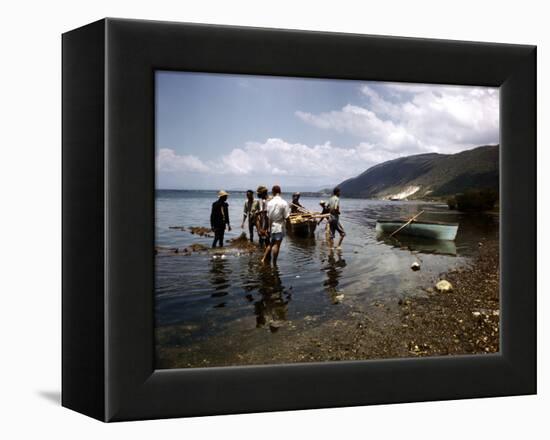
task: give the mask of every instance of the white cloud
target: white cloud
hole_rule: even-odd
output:
[[[337,182],[356,175],[375,164],[401,156],[399,152],[379,148],[363,141],[353,148],[345,148],[334,146],[328,142],[323,144],[311,146],[298,143],[290,143],[278,138],[271,138],[262,143],[256,142],[248,142],[244,147],[231,150],[228,154],[222,156],[220,160],[203,162],[196,157],[179,155],[173,150],[164,148],[160,149],[157,158],[160,171],[184,174],[191,171],[215,176],[242,177],[258,178],[270,181],[282,177],[292,177],[294,185],[299,182],[313,185]]]
[[[307,124],[327,132],[338,132],[358,137],[354,147],[346,148],[327,142],[315,145],[288,142],[281,138],[270,138],[262,142],[249,142],[238,146],[213,160],[205,160],[193,155],[181,155],[171,148],[160,148],[157,157],[157,165],[161,178],[170,184],[225,185],[250,185],[254,183],[315,186],[338,182],[357,175],[373,165],[399,157],[428,152],[453,153],[479,145],[498,142],[499,120],[499,94],[497,89],[477,87],[442,86],[387,83],[360,86],[359,91],[363,101],[358,104],[348,104],[340,109],[321,113],[298,111],[294,114]]]
[[[379,149],[397,152],[404,154],[412,154],[424,151],[428,151],[415,136],[408,131],[404,125],[394,123],[391,119],[382,119],[374,112],[366,108],[348,104],[341,110],[316,115],[299,111],[295,114],[302,120],[319,128],[328,129],[332,129],[344,133],[349,133],[363,139],[372,145]]]
[[[497,89],[477,87],[443,86],[385,83],[375,88],[366,84],[359,89],[368,102],[361,106],[348,104],[339,110],[316,114],[299,111],[295,114],[305,122],[321,129],[330,130],[351,134],[365,140],[379,148],[406,154],[412,154],[432,151],[446,153],[452,153],[486,143],[498,143],[499,119],[499,95]]]
[[[249,142],[241,149],[235,149],[222,158],[223,168],[222,172],[233,174],[253,174],[279,176],[289,175],[314,178],[320,176],[329,176],[333,178],[349,174],[351,168],[354,172],[361,167],[356,166],[357,161],[362,162],[357,148],[341,148],[333,146],[329,143],[311,146],[299,143],[289,143],[279,138],[271,138],[262,143],[256,142]]]
[[[156,160],[156,166],[159,171],[171,173],[172,172],[208,172],[210,168],[194,155],[179,155],[172,149],[164,148],[160,148]]]

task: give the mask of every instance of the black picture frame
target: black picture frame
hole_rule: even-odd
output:
[[[63,182],[62,405],[103,421],[190,416],[528,394],[536,393],[536,46],[435,40],[115,19],[105,19],[63,34]],[[501,150],[501,351],[497,354],[239,367],[154,370],[154,70],[184,71],[493,86],[500,87]]]

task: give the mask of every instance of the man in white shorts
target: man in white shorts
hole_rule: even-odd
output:
[[[281,243],[284,237],[285,223],[290,214],[290,208],[288,203],[282,199],[280,186],[276,185],[272,189],[273,198],[267,203],[267,215],[270,227],[270,241],[261,260],[264,263],[273,257],[273,264],[276,265]]]

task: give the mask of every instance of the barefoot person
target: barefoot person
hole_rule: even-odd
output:
[[[246,220],[248,219],[249,238],[252,243],[254,240],[254,228],[256,225],[256,214],[258,210],[259,204],[257,200],[254,200],[254,193],[251,189],[246,192],[246,199],[244,204],[243,213],[243,219],[241,225],[241,229],[243,229]]]
[[[228,231],[232,231],[229,220],[228,206],[227,199],[229,194],[222,190],[218,192],[218,200],[212,204],[211,216],[210,217],[211,227],[215,235],[212,248],[215,248],[217,243],[219,243],[219,247],[223,247],[224,241],[224,234],[226,226]]]
[[[330,235],[330,225],[329,218],[327,217],[323,217],[318,221],[318,225],[319,225],[325,220],[326,220],[325,225],[325,236],[328,241],[329,239]],[[328,215],[330,211],[327,204],[328,203],[323,200],[321,200],[319,204],[322,208],[321,215]]]
[[[281,243],[284,236],[284,227],[286,220],[290,214],[290,209],[289,205],[281,196],[281,188],[276,184],[272,189],[273,198],[267,203],[267,215],[270,227],[270,234],[271,240],[265,251],[262,262],[266,262],[272,255],[273,264],[276,265]]]
[[[296,213],[300,212],[300,208],[303,208],[299,200],[300,200],[300,192],[295,192],[292,197],[291,209],[291,213]]]
[[[259,240],[259,244],[261,248],[266,248],[269,243],[269,221],[267,217],[268,189],[264,186],[260,185],[257,189],[258,202],[258,206],[255,218],[256,225],[256,229],[258,234]]]
[[[337,230],[340,236],[338,244],[335,248],[340,249],[343,240],[345,236],[345,232],[341,224],[339,219],[340,215],[340,190],[338,187],[333,189],[333,196],[329,200],[327,204],[328,210],[330,214],[329,221],[330,231],[329,238],[329,242],[330,246],[334,246],[334,241]]]

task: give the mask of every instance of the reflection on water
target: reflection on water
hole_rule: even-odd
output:
[[[281,320],[297,324],[307,318],[316,320],[345,319],[350,309],[347,305],[359,308],[377,298],[400,297],[416,293],[440,274],[459,265],[468,263],[477,250],[479,241],[498,239],[498,215],[466,215],[439,205],[413,202],[387,202],[343,198],[341,221],[347,233],[341,252],[329,249],[325,239],[324,222],[318,227],[314,239],[287,237],[283,240],[277,268],[260,264],[260,254],[240,254],[226,250],[223,257],[213,258],[212,252],[196,252],[189,256],[158,254],[156,260],[155,304],[157,326],[182,325],[194,329],[183,338],[190,341],[222,332],[240,337],[247,331],[255,331],[268,328],[275,332]],[[156,239],[159,246],[183,248],[195,242],[211,246],[211,238],[199,237],[184,231],[170,229],[169,226],[203,226],[208,224],[211,204],[216,194],[159,191],[157,195]],[[426,210],[421,219],[428,221],[456,222],[460,224],[456,242],[431,242],[413,237],[399,237],[395,240],[377,236],[375,226],[377,218],[410,218],[421,210]],[[229,199],[230,217],[233,223],[241,219],[242,199],[233,195]],[[317,210],[319,199],[303,196],[301,201],[308,209]],[[422,262],[420,271],[414,272],[409,268],[416,259]],[[234,238],[243,232],[239,229],[226,233],[226,239]]]
[[[322,269],[326,273],[326,278],[323,284],[325,287],[331,301],[334,304],[338,303],[341,293],[338,288],[339,281],[343,274],[343,270],[346,266],[346,261],[342,257],[342,251],[329,248],[327,254],[326,259],[321,260],[326,263]]]
[[[412,252],[417,252],[429,254],[435,254],[457,256],[457,249],[454,241],[444,240],[435,240],[418,237],[407,236],[405,235],[391,237],[389,234],[377,233],[377,240],[378,240],[390,246],[402,249],[406,249]]]
[[[263,265],[259,271],[260,282],[260,286],[258,290],[260,297],[254,304],[254,308],[256,316],[256,326],[261,327],[270,326],[271,331],[275,331],[278,327],[270,324],[276,323],[278,321],[283,321],[287,319],[288,302],[290,301],[291,295],[284,287],[280,277],[278,269],[269,265]]]
[[[230,286],[229,281],[230,270],[229,269],[227,260],[223,259],[212,259],[210,271],[209,271],[211,280],[210,282],[214,292],[211,293],[211,297],[216,298],[220,298],[228,295],[228,290]],[[225,306],[225,302],[221,302],[213,307],[221,307]]]

